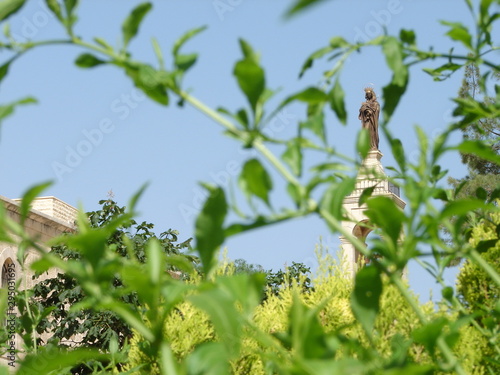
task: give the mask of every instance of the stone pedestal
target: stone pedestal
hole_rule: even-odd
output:
[[[384,155],[378,150],[373,150],[368,153],[360,168],[356,183],[355,188],[351,194],[345,197],[343,205],[349,219],[342,222],[342,227],[364,242],[366,238],[371,231],[367,226],[370,222],[364,213],[367,208],[365,204],[359,206],[359,199],[364,190],[371,187],[375,187],[372,196],[386,196],[393,200],[397,206],[404,210],[406,204],[400,197],[399,187],[392,184],[388,179],[380,160]],[[349,273],[354,277],[360,258],[360,254],[354,247],[345,237],[340,236],[343,258],[343,262]]]

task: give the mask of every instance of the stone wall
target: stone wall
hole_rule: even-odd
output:
[[[31,238],[35,239],[38,246],[44,251],[48,251],[47,242],[56,237],[75,230],[74,222],[78,211],[73,207],[54,197],[43,197],[35,199],[30,212],[24,223],[25,231]],[[0,287],[6,289],[12,294],[8,296],[8,306],[6,323],[8,327],[13,326],[18,316],[17,309],[13,302],[13,297],[15,284],[20,280],[22,289],[32,287],[34,283],[32,278],[33,273],[28,267],[40,256],[38,251],[34,249],[27,249],[24,258],[23,265],[18,261],[17,256],[18,245],[21,239],[10,232],[11,242],[0,242],[0,265],[2,266],[1,283]],[[18,223],[21,217],[19,207],[20,199],[13,200],[0,196],[0,204],[4,209],[8,218]],[[15,371],[15,366],[11,352],[0,355],[0,363],[7,364]],[[20,349],[19,337],[13,334],[9,344],[14,349]],[[53,270],[42,277],[54,277],[58,270]]]

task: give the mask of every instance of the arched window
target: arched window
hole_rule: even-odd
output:
[[[2,267],[1,287],[4,288],[9,289],[9,287],[14,288],[13,291],[15,290],[16,274],[16,270],[15,265],[11,258],[7,258],[4,263]]]

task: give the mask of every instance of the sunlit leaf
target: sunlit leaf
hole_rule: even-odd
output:
[[[347,122],[347,113],[345,107],[345,102],[344,100],[345,94],[340,83],[339,79],[337,78],[334,85],[332,89],[328,95],[331,108],[335,113],[340,122],[345,125]]]

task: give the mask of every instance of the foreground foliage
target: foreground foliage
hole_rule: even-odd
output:
[[[155,43],[159,67],[134,60],[127,50],[152,6],[151,2],[138,5],[122,25],[122,43],[118,49],[98,37],[88,43],[75,35],[78,1],[45,1],[67,33],[64,43],[86,49],[75,61],[83,69],[110,63],[120,69],[155,102],[167,106],[173,97],[197,109],[224,128],[227,134],[248,148],[254,148],[260,156],[245,161],[238,185],[250,204],[247,211],[238,206],[221,187],[204,185],[209,195],[195,223],[196,248],[204,277],[192,283],[174,278],[167,270],[174,266],[191,276],[197,273],[191,263],[167,253],[154,237],[145,248],[145,263],[135,256],[123,257],[108,240],[132,220],[138,195],[133,198],[127,210],[97,229],[83,214],[78,221],[79,232],[56,241],[77,253],[79,259],[64,260],[52,253],[45,254],[27,234],[0,209],[0,240],[13,242],[12,233],[22,240],[18,257],[22,265],[26,246],[39,250],[41,258],[31,266],[40,273],[55,267],[78,284],[86,295],[72,311],[91,308],[114,313],[135,331],[131,360],[113,339],[106,350],[83,348],[67,350],[50,345],[38,346],[35,330],[44,315],[19,299],[27,355],[19,363],[18,373],[61,374],[85,362],[96,374],[128,369],[129,373],[192,374],[256,373],[275,374],[348,374],[498,373],[500,360],[497,324],[481,318],[487,310],[494,319],[500,312],[500,305],[478,300],[462,286],[460,299],[444,280],[443,271],[455,258],[462,258],[478,269],[489,293],[499,288],[500,276],[492,258],[484,255],[496,247],[497,238],[469,241],[472,228],[498,214],[499,188],[477,190],[474,196],[460,197],[460,187],[450,192],[444,186],[446,171],[440,162],[444,154],[461,152],[499,166],[499,154],[480,138],[453,143],[453,135],[477,121],[492,121],[500,116],[500,87],[488,79],[500,69],[489,57],[497,48],[492,38],[493,25],[500,17],[496,11],[499,0],[464,1],[476,24],[474,35],[461,23],[445,22],[451,42],[459,44],[466,54],[418,48],[416,32],[404,29],[396,36],[384,35],[367,42],[353,44],[340,37],[334,37],[327,46],[313,53],[304,64],[301,74],[305,74],[316,60],[325,58],[335,62],[318,87],[308,87],[283,99],[277,108],[270,109],[268,100],[274,91],[266,85],[265,72],[254,49],[240,39],[242,55],[232,71],[248,105],[233,112],[227,109],[212,110],[183,88],[183,77],[194,66],[198,55],[181,53],[185,43],[204,29],[194,29],[180,38],[172,50],[173,67],[165,68],[163,55]],[[360,132],[356,147],[359,157],[354,160],[338,153],[326,144],[324,116],[329,107],[344,125],[348,119],[339,75],[348,55],[369,47],[381,48],[393,77],[384,88],[381,128],[396,162],[391,182],[400,188],[409,203],[403,212],[388,197],[370,196],[374,189],[367,189],[361,199],[367,216],[382,235],[365,245],[363,240],[342,229],[341,222],[346,219],[342,207],[343,198],[353,191],[359,166],[369,150],[368,134]],[[352,287],[345,278],[329,275],[302,294],[302,287],[280,288],[261,305],[266,278],[262,273],[219,275],[217,252],[226,239],[243,232],[311,214],[320,217],[329,227],[349,240],[371,265],[359,269]],[[437,80],[443,80],[471,63],[481,68],[479,84],[488,102],[468,96],[454,98],[456,121],[431,142],[419,127],[415,129],[421,154],[416,162],[406,159],[402,142],[392,136],[387,126],[407,87],[412,65],[439,61],[442,65],[424,70]],[[419,303],[407,288],[401,275],[410,260],[415,260],[441,284],[443,297],[437,313]],[[289,139],[271,139],[264,134],[265,125],[281,109],[296,102],[306,105],[306,116],[297,126],[297,135]],[[6,77],[10,64],[30,50],[55,43],[51,41],[16,42],[6,29],[6,41],[0,45],[14,55],[1,66],[0,79]],[[272,208],[271,192],[275,175],[286,181],[290,205],[279,210]],[[6,20],[24,5],[24,0],[11,0],[0,3],[0,20]],[[303,159],[311,150],[324,155],[324,161],[305,171]],[[26,217],[30,202],[45,186],[38,186],[27,192],[19,210]],[[296,1],[288,13],[294,14],[321,1]],[[135,254],[138,245],[122,237],[127,254]],[[12,113],[16,103],[2,107],[0,120]],[[132,293],[136,293],[139,309],[123,301]],[[282,148],[281,157],[272,153],[268,145]],[[439,234],[443,226],[449,235],[447,241]],[[189,321],[200,323],[200,331],[195,331]],[[122,289],[113,285],[118,278],[124,284]],[[264,165],[271,165],[277,174],[269,173]],[[237,222],[229,222],[229,217],[239,217]]]

